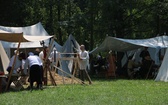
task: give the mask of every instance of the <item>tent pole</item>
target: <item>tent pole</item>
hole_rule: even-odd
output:
[[[9,85],[11,78],[14,68],[16,61],[17,53],[19,52],[19,48],[20,46],[21,40],[20,40],[18,45],[16,53],[15,52],[14,62],[13,62],[11,70],[8,76],[8,79],[7,84],[5,90],[6,92],[8,88],[8,87],[10,84]]]
[[[49,46],[49,51],[48,51],[44,61],[44,72],[43,70],[44,74],[44,85],[47,85],[47,81],[48,83],[47,78],[48,78],[47,76],[47,72],[48,70],[53,83],[55,84],[53,85],[56,85],[55,81],[53,77],[50,72],[51,72],[49,66],[48,62],[48,58],[50,54],[54,40],[54,39],[53,37]]]

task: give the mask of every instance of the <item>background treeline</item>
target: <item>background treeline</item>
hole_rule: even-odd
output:
[[[40,22],[42,23],[44,27],[50,35],[56,35],[58,43],[62,45],[67,38],[69,34],[72,34],[77,40],[80,44],[83,43],[86,45],[88,50],[92,50],[95,46],[101,43],[107,35],[112,36],[116,36],[122,38],[147,38],[165,34],[167,32],[168,22],[168,0],[0,0],[0,25],[9,26],[28,26]]]

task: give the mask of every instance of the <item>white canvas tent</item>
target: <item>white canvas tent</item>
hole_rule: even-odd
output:
[[[6,31],[12,33],[23,33],[23,35],[34,36],[49,36],[49,35],[43,27],[41,23],[40,22],[36,24],[31,26],[23,27],[10,27],[0,26],[0,30]],[[31,43],[30,41],[29,43],[25,42],[27,43],[22,43],[20,46],[20,48],[30,48],[41,47],[40,43],[39,42],[35,42]],[[8,47],[13,48],[17,48],[17,43],[10,43],[10,46]],[[48,41],[45,43],[48,44]]]
[[[157,47],[163,48],[167,48],[168,46],[168,36],[160,36],[152,38],[146,39],[125,39],[113,37],[107,36],[103,42],[102,42],[100,46],[91,51],[90,53],[94,53],[92,54],[105,51],[113,50],[114,51],[124,52],[127,51],[135,50],[142,47],[159,48]]]
[[[62,47],[62,49],[61,53],[77,53],[80,49],[79,44],[78,43],[72,35],[69,35],[68,39],[66,41]],[[65,72],[70,73],[72,72],[73,60],[69,61],[64,61],[66,60],[62,61],[62,68]],[[74,55],[68,54],[63,54],[60,56],[65,57],[72,57],[73,59]]]
[[[0,30],[3,31],[5,31],[9,33],[23,33],[23,35],[32,36],[49,36],[45,29],[43,27],[41,23],[40,22],[38,23],[30,26],[22,27],[12,27],[0,26]],[[21,43],[20,48],[38,48],[43,46],[41,44],[40,46],[40,41],[35,41],[37,42],[25,42]],[[10,58],[10,48],[17,48],[18,44],[18,41],[17,43],[15,42],[6,42],[2,41],[2,44],[8,55]],[[49,40],[48,39],[43,41],[46,43],[44,44],[48,45],[49,44]]]
[[[149,49],[148,49],[153,60],[155,60],[155,63],[159,64],[158,63],[158,57],[156,56],[158,53],[159,49],[164,49],[168,47],[168,36],[160,36],[152,38],[144,39],[125,39],[113,37],[107,36],[100,46],[91,51],[90,53],[94,54],[100,52],[114,50],[112,51],[126,52],[127,54],[127,55],[125,54],[124,58],[122,60],[122,66],[126,63],[127,59],[128,56],[132,54],[135,54],[136,51],[136,58],[140,59],[138,54],[139,54],[143,47],[149,47]],[[140,50],[137,50],[138,49]]]
[[[50,38],[53,36],[42,36],[44,37],[40,36],[30,36],[32,37],[25,35],[22,34],[24,33],[13,33],[15,34],[11,33],[0,33],[0,40],[11,42],[19,42],[17,49],[18,52],[20,45],[21,42],[39,41],[45,40]],[[6,91],[8,86],[12,75],[13,70],[12,68],[11,70],[11,71],[9,75],[8,81],[6,86],[6,90],[5,88]],[[15,64],[16,56],[15,56],[13,65],[12,66],[12,67],[13,68]]]
[[[161,81],[168,82],[168,49],[167,49],[163,60],[161,65],[158,71],[158,73],[155,79],[155,81]]]
[[[0,41],[0,52],[1,50],[0,55],[0,71],[5,73],[6,75],[7,73],[6,69],[7,69],[9,63],[9,59]]]

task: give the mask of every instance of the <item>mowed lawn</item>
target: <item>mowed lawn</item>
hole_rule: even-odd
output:
[[[44,90],[35,90],[31,92],[27,90],[19,91],[7,92],[0,94],[0,105],[168,105],[168,83],[164,82],[156,82],[153,80],[132,80],[116,79],[101,80],[95,79],[97,80],[93,80],[93,84],[91,85],[70,84],[66,85],[60,85],[53,87],[46,86]]]

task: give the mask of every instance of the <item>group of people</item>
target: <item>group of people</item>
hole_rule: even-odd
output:
[[[50,64],[55,64],[56,62],[56,58],[60,58],[61,57],[59,52],[57,51],[55,47],[54,47],[52,52],[48,56],[46,55],[50,52],[49,51],[48,47],[43,47],[45,48],[41,51],[38,49],[37,48],[34,52],[30,52],[26,55],[25,53],[17,51],[15,51],[15,54],[11,57],[10,62],[8,66],[7,70],[10,74],[13,66],[13,70],[12,74],[16,74],[20,71],[22,75],[29,75],[30,89],[33,90],[33,86],[34,82],[37,82],[37,84],[36,88],[39,89],[43,89],[44,72],[43,67],[48,59]],[[140,56],[142,59],[140,63],[135,63],[131,55],[128,59],[127,68],[128,77],[131,79],[135,78],[135,75],[137,71],[137,70],[134,69],[139,67],[141,68],[138,71],[138,72],[141,77],[142,78],[146,78],[147,76],[150,72],[148,72],[151,68],[154,63],[154,62],[151,58],[149,53],[147,49],[147,47],[146,46],[142,52],[141,52]],[[100,55],[98,56],[97,57],[97,62],[95,62],[94,57],[90,63],[90,67],[93,65],[93,67],[91,71],[95,70],[95,73],[98,72],[104,67],[105,70],[112,71],[109,73],[115,73],[117,67],[116,64],[115,53],[110,52],[108,56],[108,57],[103,59]],[[80,46],[80,51],[77,55],[77,56],[79,60],[79,75],[80,79],[84,82],[86,76],[87,76],[90,84],[91,84],[91,80],[88,74],[86,69],[87,69],[89,62],[89,55],[88,51],[85,50],[85,46],[83,45]],[[8,90],[12,81],[12,80],[11,80],[8,86]],[[47,59],[46,58],[46,57],[49,57]],[[93,61],[94,63],[92,64],[92,62]],[[14,62],[15,59],[15,64]],[[113,76],[116,74],[112,75]],[[112,62],[112,66],[111,64]]]
[[[141,56],[141,61],[137,63],[136,64],[133,58],[133,56],[129,56],[128,59],[127,69],[128,77],[131,79],[137,78],[142,79],[146,79],[152,77],[152,72],[154,72],[154,68],[158,68],[157,67],[155,64],[155,63],[151,58],[150,54],[148,50],[148,47],[144,47],[144,51],[143,49],[139,56],[140,58]]]
[[[100,53],[94,57],[93,55],[92,58],[90,60],[91,74],[94,75],[100,75],[100,77],[102,73],[107,73],[103,76],[110,77],[116,77],[116,74],[115,73],[117,68],[116,61],[116,56],[115,52],[110,50],[106,55],[106,57],[104,57],[100,54],[102,53]]]
[[[33,83],[36,82],[37,82],[37,87],[35,87],[39,89],[43,89],[42,87],[43,71],[43,63],[39,56],[39,52],[38,51],[30,52],[26,55],[26,54],[22,52],[16,51],[15,53],[10,60],[7,70],[10,75],[11,70],[12,71],[13,71],[12,74],[16,74],[21,73],[21,75],[29,75],[29,80],[28,80],[30,83],[30,89],[33,90]],[[9,80],[8,89],[9,89],[11,84],[13,80],[11,80],[13,79]],[[14,60],[15,58],[15,62]],[[13,66],[13,69],[12,68]]]
[[[90,63],[92,71],[91,73],[92,75],[96,75],[103,72],[109,72],[110,74],[110,75],[114,77],[115,76],[121,77],[123,78],[128,77],[130,79],[145,79],[154,78],[155,71],[156,73],[158,68],[158,67],[152,59],[148,50],[148,47],[144,47],[144,48],[140,53],[140,55],[137,55],[141,58],[137,61],[139,62],[135,62],[135,56],[133,55],[128,57],[128,60],[126,64],[123,68],[119,68],[118,66],[118,62],[117,62],[115,53],[113,52],[111,53],[109,52],[107,57],[102,57],[101,54],[99,54],[94,58],[91,59]],[[112,71],[110,72],[108,71]]]
[[[29,77],[28,82],[29,80],[30,85],[30,89],[33,90],[33,85],[35,81],[37,84],[36,88],[39,89],[43,89],[44,73],[44,69],[43,71],[44,65],[45,63],[49,63],[51,65],[56,63],[56,59],[60,57],[61,57],[60,54],[55,47],[54,47],[52,52],[51,52],[48,57],[47,55],[49,52],[49,48],[47,47],[43,47],[45,48],[41,51],[38,49],[37,49],[33,52],[29,52],[28,54],[22,53],[24,52],[15,51],[15,54],[11,57],[10,62],[7,69],[7,70],[10,75],[11,69],[13,74],[21,73],[23,75],[28,75]],[[83,83],[87,74],[88,80],[89,78],[89,82],[91,85],[91,80],[88,75],[86,69],[88,65],[89,59],[89,53],[85,50],[85,46],[83,45],[80,46],[80,51],[77,55],[79,59],[79,63],[80,75],[81,81],[82,79]],[[11,79],[8,86],[8,90],[10,87],[11,82],[12,84],[12,79]],[[13,66],[13,70],[12,70],[12,66]],[[15,59],[15,63],[14,61]],[[46,58],[47,57],[49,58]]]

